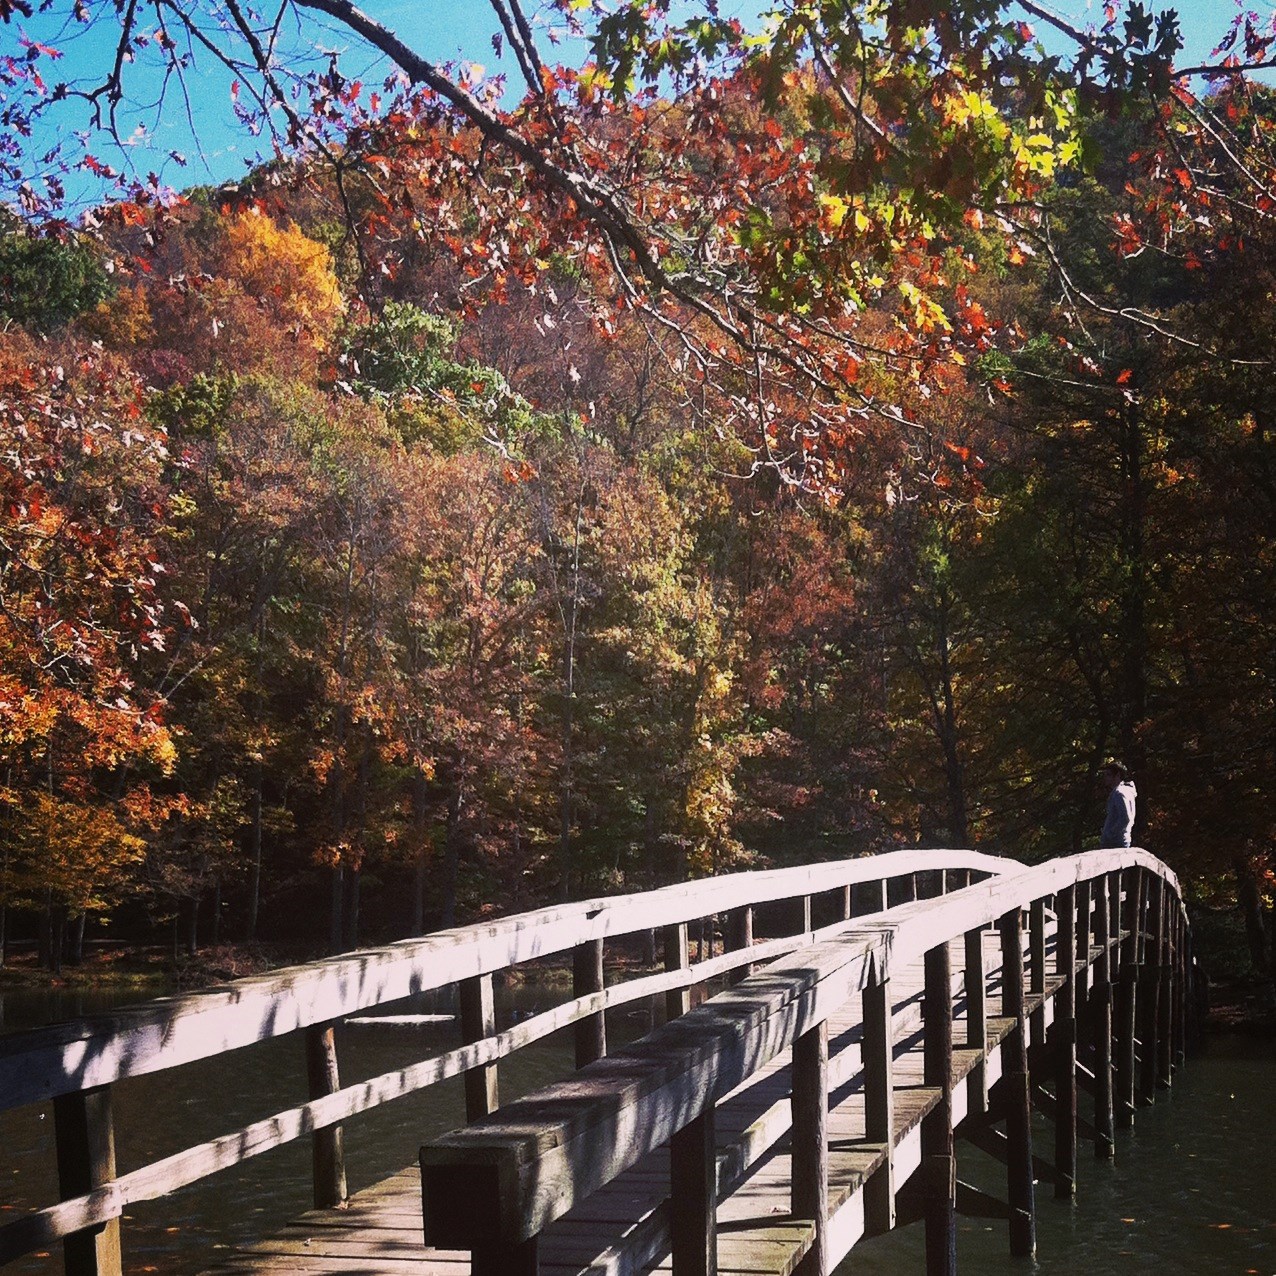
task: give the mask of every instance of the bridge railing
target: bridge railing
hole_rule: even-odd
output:
[[[546,1227],[662,1144],[670,1148],[672,1265],[675,1276],[715,1271],[716,1183],[714,1105],[785,1049],[792,1049],[792,1219],[809,1220],[814,1232],[812,1271],[829,1271],[842,1255],[828,1252],[828,1019],[854,998],[862,999],[866,1141],[886,1144],[883,1162],[865,1183],[865,1221],[872,1232],[893,1226],[896,1194],[892,1103],[892,974],[923,961],[924,1082],[937,1100],[922,1122],[920,1156],[925,1170],[928,1272],[955,1271],[955,1183],[953,1085],[954,1050],[986,1051],[988,983],[983,957],[983,930],[997,927],[1001,945],[1002,1015],[1015,1023],[1002,1045],[999,1102],[1006,1115],[1011,1251],[1029,1255],[1035,1246],[1028,1046],[1045,1032],[1045,994],[1051,993],[1057,1187],[1070,1193],[1076,1169],[1077,1004],[1083,992],[1092,1017],[1097,1149],[1110,1155],[1114,1127],[1132,1121],[1135,1104],[1168,1078],[1186,1040],[1188,935],[1177,879],[1161,861],[1138,849],[1092,852],[989,878],[964,890],[842,926],[834,936],[781,959],[632,1045],[472,1126],[431,1141],[421,1151],[425,1238],[430,1246],[473,1251],[473,1276],[529,1276],[537,1270],[538,1237]],[[965,1039],[955,1043],[950,943],[964,939]]]
[[[0,1110],[53,1101],[60,1200],[0,1226],[0,1264],[63,1239],[66,1269],[77,1276],[120,1271],[119,1219],[130,1204],[154,1199],[304,1136],[314,1138],[314,1199],[317,1206],[338,1205],[347,1196],[340,1124],[352,1117],[457,1075],[464,1075],[467,1121],[483,1117],[497,1108],[497,1061],[572,1024],[578,1067],[606,1054],[605,1011],[663,994],[670,1018],[689,1009],[692,988],[712,980],[742,978],[757,964],[818,943],[830,928],[813,926],[813,899],[842,927],[848,919],[1019,867],[1015,862],[967,851],[913,851],[785,869],[727,875],[641,893],[568,904],[343,955],[52,1027],[0,1037]],[[303,1036],[309,1095],[296,1106],[144,1166],[116,1173],[111,1087],[122,1079],[160,1072],[295,1033]],[[458,991],[462,1046],[345,1087],[339,1080],[334,1024],[408,998],[454,985]],[[572,954],[573,996],[563,1004],[498,1032],[494,1010],[493,976],[535,959]],[[607,986],[603,974],[603,943],[652,930],[663,935],[664,970]],[[726,951],[691,962],[688,924],[713,916],[726,916]],[[794,901],[790,934],[754,942],[753,919],[758,906]]]

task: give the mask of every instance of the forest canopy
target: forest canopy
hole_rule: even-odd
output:
[[[1272,334],[1273,100],[1262,80],[1273,32],[1241,14],[1206,67],[1180,66],[1177,19],[1133,3],[1084,30],[1034,3],[829,3],[785,6],[754,29],[709,7],[570,4],[535,14],[496,0],[498,71],[432,61],[345,0],[300,0],[263,13],[242,5],[0,3],[22,52],[1,58],[0,393],[0,916],[36,926],[51,961],[91,918],[219,926],[343,945],[560,897],[741,867],[913,845],[979,845],[1030,859],[1093,845],[1101,820],[1094,771],[1114,754],[1133,769],[1142,794],[1138,837],[1183,873],[1202,902],[1243,906],[1254,965],[1272,974],[1273,428],[1267,390]],[[139,102],[164,115],[189,108],[216,66],[233,116],[274,147],[243,179],[179,192],[127,162]],[[386,59],[373,77],[318,49],[336,32]],[[86,173],[111,197],[78,209]],[[575,65],[547,59],[554,37],[582,55]],[[72,110],[88,128],[50,132]]]

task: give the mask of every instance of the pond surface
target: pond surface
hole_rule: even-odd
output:
[[[1276,1047],[1237,1037],[1217,1037],[1177,1075],[1173,1095],[1138,1113],[1135,1131],[1120,1133],[1115,1163],[1097,1162],[1081,1144],[1077,1202],[1061,1203],[1039,1187],[1037,1261],[1009,1259],[1003,1223],[959,1219],[960,1268],[980,1276],[1115,1276],[1141,1272],[1167,1276],[1276,1276]],[[126,1081],[115,1088],[118,1158],[122,1172],[300,1102],[306,1094],[301,1038],[295,1036],[160,1075]],[[212,1264],[228,1246],[263,1236],[310,1206],[310,1141],[301,1140],[158,1201],[130,1208],[124,1224],[125,1271],[190,1276]],[[410,1164],[422,1139],[463,1123],[463,1088],[457,1078],[359,1117],[345,1126],[346,1161],[352,1192]],[[337,1039],[343,1082],[368,1077],[455,1046],[460,1038],[449,1001],[441,996],[394,1010],[443,1016],[442,1021],[406,1028],[342,1028]],[[0,1219],[55,1198],[51,1111],[40,1107],[0,1114]],[[859,1245],[836,1276],[918,1276],[925,1268],[920,1224]],[[4,1030],[110,1009],[137,995],[2,993]],[[513,1098],[565,1074],[572,1066],[570,1030],[501,1063],[501,1098]],[[497,996],[501,1025],[556,1004],[566,991],[523,987]],[[1001,1168],[959,1143],[960,1176],[1000,1195]],[[608,1023],[611,1041],[631,1039],[650,1029],[650,1012],[633,1009]],[[60,1273],[60,1253],[9,1264],[4,1276]],[[1042,1126],[1037,1150],[1049,1152],[1050,1136]]]
[[[1137,1112],[1135,1130],[1118,1132],[1116,1161],[1096,1161],[1088,1142],[1079,1143],[1076,1204],[1055,1201],[1051,1187],[1038,1184],[1036,1262],[1009,1258],[1004,1222],[958,1218],[959,1271],[985,1276],[1101,1276],[1276,1276],[1276,1045],[1233,1036],[1216,1036],[1176,1074],[1172,1094]],[[919,1224],[858,1245],[835,1276],[919,1276],[924,1270],[924,1232]],[[958,1141],[959,1176],[1004,1198],[1004,1169]],[[1053,1133],[1039,1122],[1033,1132],[1038,1154],[1049,1155]],[[1087,1117],[1088,1096],[1080,1094],[1080,1113]]]

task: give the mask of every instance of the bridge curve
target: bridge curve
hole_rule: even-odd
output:
[[[1082,1041],[1100,1100],[1095,1124],[1105,1139],[1170,1073],[1182,1051],[1187,1015],[1188,934],[1175,876],[1144,851],[1096,852],[1032,868],[971,852],[929,850],[742,875],[549,909],[244,980],[210,991],[0,1040],[0,1089],[4,1107],[54,1098],[63,1200],[0,1228],[0,1262],[63,1237],[68,1272],[103,1273],[120,1270],[119,1217],[130,1202],[154,1198],[299,1136],[315,1140],[315,1212],[297,1225],[332,1243],[330,1255],[294,1228],[222,1270],[462,1273],[481,1272],[653,1270],[671,1254],[676,1274],[725,1271],[746,1242],[747,1220],[731,1216],[729,1240],[717,1237],[717,1218],[766,1199],[767,1216],[749,1270],[827,1272],[858,1237],[923,1211],[935,1272],[953,1270],[943,1257],[957,1206],[1001,1209],[955,1184],[951,1139],[982,1114],[976,1139],[1008,1162],[1012,1246],[1031,1245],[1032,1181],[1044,1171],[1024,1135],[1035,1082],[1026,1065],[1030,1042],[1038,1075],[1048,1056],[1057,1075],[1052,1104],[1058,1132],[1052,1178],[1067,1185],[1075,1168],[1078,986],[1099,1026]],[[121,1176],[115,1174],[109,1085],[123,1077],[156,1071],[296,1031],[305,1038],[312,1093],[305,1104]],[[422,1149],[427,1249],[422,1245],[419,1179],[402,1175],[347,1206],[339,1124],[357,1114],[455,1074],[464,1074],[469,1126]],[[332,1023],[453,982],[460,987],[462,1046],[353,1087],[339,1084]],[[493,1020],[492,975],[525,960],[571,952],[572,1000],[502,1032]],[[498,1109],[497,1063],[517,1048],[574,1024],[578,1073],[561,1085]],[[605,987],[603,941],[658,927],[664,934],[664,971]],[[663,993],[670,1021],[636,1045],[605,1056],[605,1010]],[[687,924],[712,913],[727,915],[727,951],[691,963]],[[634,1219],[602,1218],[652,1156],[663,1157],[678,1208],[669,1208],[669,1182],[629,1193]],[[754,941],[754,909],[784,899],[796,901],[792,933]],[[724,977],[735,985],[691,1011],[691,987]],[[723,1139],[732,1103],[753,1118]],[[792,1185],[775,1186],[776,1157],[787,1156]],[[830,1161],[829,1119],[843,1124]],[[1008,1121],[1005,1136],[991,1127],[989,1111]],[[833,920],[814,926],[813,901]]]

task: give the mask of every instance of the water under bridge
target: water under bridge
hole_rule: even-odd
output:
[[[957,1214],[1004,1220],[1012,1254],[1034,1252],[1037,1195],[1074,1193],[1079,1139],[1103,1158],[1181,1063],[1192,1019],[1190,934],[1175,874],[1146,851],[1109,849],[1032,866],[965,851],[902,852],[782,870],[736,874],[639,894],[564,905],[235,981],[224,986],[0,1039],[0,1110],[52,1101],[60,1199],[0,1226],[0,1263],[60,1244],[70,1276],[110,1276],[123,1270],[121,1220],[132,1203],[154,1200],[298,1138],[312,1140],[314,1209],[223,1258],[212,1272],[383,1276],[599,1276],[830,1273],[861,1238],[924,1219],[927,1275],[956,1272]],[[117,1172],[111,1086],[127,1078],[174,1069],[294,1033],[304,1042],[309,1092],[289,1109],[128,1172]],[[456,988],[462,1043],[353,1085],[340,1082],[334,1025],[393,1013],[405,999],[452,986]],[[360,1114],[455,1076],[463,1076],[467,1125],[437,1138],[400,1125],[403,1171],[357,1194],[347,1193],[342,1127]],[[572,995],[554,1008],[498,1028],[492,981],[556,954],[572,963]],[[574,1033],[576,1071],[561,1081],[501,1105],[499,1061],[567,1027]],[[607,1052],[606,1011],[658,997],[665,1022],[638,1041]],[[653,931],[663,940],[663,970],[608,980],[606,955]],[[967,1143],[1006,1167],[999,1192],[964,1182],[959,1149]],[[1034,1149],[1034,1108],[1054,1130]]]

